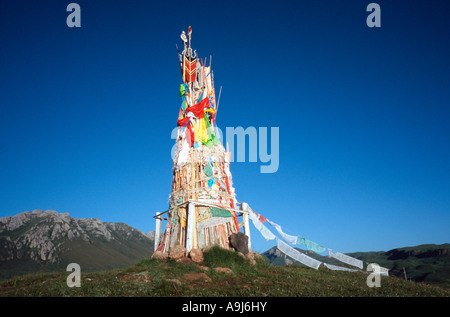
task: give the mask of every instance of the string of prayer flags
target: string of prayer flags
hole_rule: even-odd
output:
[[[263,223],[267,222],[277,230],[281,237],[286,243],[294,245],[303,245],[309,250],[313,251],[317,253],[321,253],[326,251],[326,248],[323,246],[300,236],[295,236],[287,234],[282,230],[281,226],[269,220],[263,216],[256,213],[255,213],[257,216],[260,222]],[[254,212],[253,210],[250,212]]]
[[[255,226],[267,240],[272,240],[277,237],[268,229],[263,224],[267,222],[277,230],[282,239],[277,239],[277,246],[279,250],[294,259],[306,265],[317,269],[322,262],[316,260],[309,257],[290,246],[287,244],[296,245],[304,245],[309,250],[319,253],[324,253],[327,249],[323,246],[307,239],[301,236],[295,236],[284,233],[282,229],[278,224],[273,222],[261,215],[255,212],[249,207],[248,210],[249,217]],[[359,268],[360,270],[356,270],[324,263],[326,267],[332,270],[355,271],[363,270],[363,261],[338,252],[333,253],[331,249],[328,249],[330,257],[334,258],[346,264]],[[388,275],[388,269],[382,267],[382,273]]]

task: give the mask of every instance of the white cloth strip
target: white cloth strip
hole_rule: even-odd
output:
[[[363,268],[363,261],[359,260],[354,258],[338,252],[334,253],[333,253],[331,249],[329,249],[329,255],[334,258],[344,263],[357,267],[361,269]]]
[[[305,265],[315,269],[317,270],[322,262],[321,262],[310,257],[306,255],[291,247],[282,241],[282,240],[278,239],[277,248],[288,256]]]
[[[380,274],[384,276],[389,276],[389,269],[382,267],[380,267]]]
[[[332,265],[331,264],[323,263],[328,269],[333,270],[347,271],[352,272],[363,272],[363,271],[355,269],[352,269],[344,267]]]
[[[178,155],[177,160],[177,165],[180,166],[184,164],[188,161],[188,156],[190,148],[190,147],[187,141],[185,140],[183,140],[182,145],[182,147]]]
[[[232,217],[225,218],[223,217],[212,217],[210,218],[205,220],[197,223],[196,227],[198,228],[196,229],[204,229],[212,227],[234,221]]]
[[[389,269],[382,267],[375,263],[371,263],[367,266],[366,270],[368,271],[372,271],[376,273],[380,273],[380,275],[387,276],[389,276]]]
[[[297,242],[297,236],[287,235],[289,234],[284,233],[279,225],[267,219],[267,222],[277,230],[277,231],[285,242],[289,244],[296,244]]]
[[[262,234],[264,238],[268,240],[272,240],[276,238],[275,235],[260,222],[254,211],[249,208],[249,217],[252,221],[257,230]]]

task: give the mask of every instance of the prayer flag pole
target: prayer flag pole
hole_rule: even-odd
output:
[[[182,68],[183,83],[185,83],[185,72],[186,54],[186,45],[187,39],[184,31],[183,30],[180,36],[183,41],[184,46],[183,55],[183,70]]]

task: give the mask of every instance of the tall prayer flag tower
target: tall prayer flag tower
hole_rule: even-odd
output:
[[[188,252],[194,249],[202,249],[209,246],[216,245],[225,248],[230,248],[230,236],[240,231],[239,227],[244,226],[245,234],[250,238],[247,214],[242,209],[246,204],[239,204],[236,200],[235,192],[230,171],[230,155],[216,136],[216,127],[215,123],[218,107],[216,103],[213,73],[211,67],[211,58],[207,67],[206,61],[198,58],[196,50],[191,48],[191,36],[192,30],[190,26],[188,32],[189,42],[184,30],[181,35],[184,48],[182,52],[178,54],[182,79],[179,90],[181,102],[177,122],[178,129],[175,152],[173,156],[173,172],[172,191],[169,197],[169,209],[156,215],[155,251],[168,254],[177,246],[181,246]],[[167,220],[164,233],[161,232],[162,220]],[[243,221],[239,225],[238,216],[243,216]]]

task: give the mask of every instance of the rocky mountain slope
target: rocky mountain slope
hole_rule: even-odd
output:
[[[91,271],[118,268],[133,264],[140,259],[151,256],[153,249],[153,240],[150,233],[146,235],[124,223],[111,223],[92,218],[82,219],[73,218],[67,213],[60,213],[49,210],[34,210],[20,213],[16,215],[0,218],[0,279],[40,271],[47,271],[64,270],[69,263],[78,263],[83,271]]]

